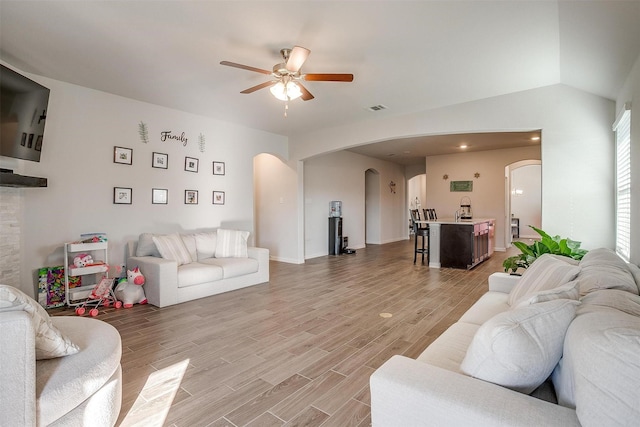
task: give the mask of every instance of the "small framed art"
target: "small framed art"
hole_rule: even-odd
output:
[[[114,187],[114,191],[113,202],[115,204],[132,204],[132,188]]]
[[[128,165],[132,165],[132,149],[128,148],[115,146],[114,149],[114,163],[124,164]]]
[[[198,171],[198,165],[199,161],[197,158],[185,157],[185,171],[193,172],[197,173]]]
[[[152,167],[157,168],[167,169],[168,167],[168,154],[163,153],[153,152],[152,157]]]
[[[196,190],[185,190],[185,199],[184,203],[187,204],[198,204],[198,191]]]
[[[221,191],[213,191],[213,204],[224,205],[225,203],[225,192]]]
[[[154,188],[152,190],[152,204],[168,204],[168,189],[164,189]]]
[[[225,175],[225,163],[223,162],[218,162],[214,161],[213,164],[213,174],[216,175]]]

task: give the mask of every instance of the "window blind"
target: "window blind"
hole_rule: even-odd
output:
[[[630,105],[626,104],[622,113],[615,122],[613,127],[616,137],[616,252],[623,258],[628,261],[630,257],[630,234],[631,198],[631,176],[630,137]]]

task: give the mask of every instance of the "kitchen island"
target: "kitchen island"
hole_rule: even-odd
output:
[[[467,220],[456,220],[452,218],[446,218],[433,221],[418,221],[418,223],[429,225],[429,267],[438,268],[452,268],[471,269],[491,256],[493,252],[495,219],[491,218],[479,218]]]

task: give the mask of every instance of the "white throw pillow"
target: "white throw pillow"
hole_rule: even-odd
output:
[[[162,258],[175,261],[180,265],[187,264],[192,262],[191,256],[179,234],[175,233],[170,235],[160,236],[153,236],[153,241],[162,257]]]
[[[196,246],[197,254],[197,260],[199,261],[203,259],[214,258],[217,244],[217,232],[213,232],[205,233],[199,233],[195,235]]]
[[[578,300],[580,296],[579,282],[575,280],[564,285],[548,290],[539,291],[520,300],[514,308],[560,299],[565,299]]]
[[[581,295],[585,295],[591,292],[601,289],[620,289],[638,295],[639,291],[634,277],[630,269],[628,264],[613,251],[605,248],[600,248],[589,251],[583,258],[580,263],[581,271],[578,277],[580,284]]]
[[[511,307],[516,306],[520,301],[533,294],[540,291],[552,289],[565,284],[575,279],[580,271],[580,267],[568,263],[551,255],[544,254],[533,262],[525,271],[522,277],[510,292],[508,302]]]
[[[578,301],[562,299],[517,308],[498,314],[483,324],[475,334],[460,368],[465,374],[524,393],[530,393],[547,379],[562,356],[564,339],[567,329],[574,317]]]
[[[35,351],[37,360],[50,359],[74,354],[79,351],[79,347],[73,343],[70,339],[63,335],[53,324],[47,312],[34,300],[16,288],[6,285],[0,285],[0,301],[2,306],[9,304],[15,308],[21,307],[31,318],[35,333]]]
[[[149,233],[142,233],[139,237],[135,256],[141,257],[144,256],[148,256],[161,257],[161,256],[153,240],[153,234]]]
[[[215,254],[215,258],[226,258],[231,257],[246,258],[248,257],[247,244],[248,238],[250,234],[248,231],[235,230],[221,229],[217,229],[217,238]]]

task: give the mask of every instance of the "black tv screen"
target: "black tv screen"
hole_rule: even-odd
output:
[[[16,158],[39,162],[42,149],[50,89],[39,84],[0,64],[0,156]]]

